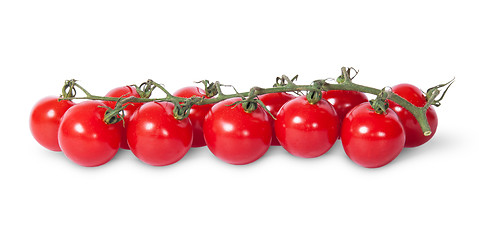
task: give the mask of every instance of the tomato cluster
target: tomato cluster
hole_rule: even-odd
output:
[[[31,111],[30,124],[32,135],[44,147],[53,151],[63,151],[68,158],[79,165],[90,167],[98,166],[106,163],[112,159],[120,148],[129,149],[140,160],[153,166],[164,166],[177,162],[193,147],[207,146],[214,155],[227,163],[239,165],[251,163],[263,156],[271,145],[280,145],[292,155],[305,158],[313,158],[323,155],[340,139],[345,152],[352,161],[364,167],[373,168],[384,166],[397,157],[404,147],[416,147],[425,143],[433,136],[437,128],[437,116],[432,106],[427,109],[427,117],[432,134],[425,137],[414,116],[400,105],[388,100],[390,108],[380,113],[372,108],[365,94],[360,92],[339,90],[321,92],[322,98],[318,101],[312,101],[305,96],[296,96],[286,93],[272,93],[259,96],[257,100],[262,102],[267,109],[258,106],[246,109],[241,98],[233,98],[209,105],[192,105],[187,118],[180,119],[175,116],[175,104],[169,102],[127,103],[121,106],[123,110],[122,121],[111,123],[105,121],[105,114],[119,105],[117,102],[92,100],[84,101],[76,104],[69,100],[59,100],[55,97],[48,97],[38,102]],[[407,84],[402,84],[392,87],[392,91],[418,107],[426,105],[426,97],[417,87]],[[140,97],[135,87],[125,86],[111,90],[104,96],[119,98]],[[174,96],[186,98],[193,97],[208,98],[202,89],[195,87],[186,87],[174,92]]]

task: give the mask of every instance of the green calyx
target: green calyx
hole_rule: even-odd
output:
[[[210,98],[215,96],[219,93],[218,90],[218,89],[215,83],[212,83],[208,80],[203,80],[195,83],[202,83],[204,86],[205,93],[206,97]]]
[[[320,91],[309,91],[306,96],[309,103],[311,104],[315,104],[319,102],[322,98],[322,92]]]
[[[386,111],[389,107],[389,102],[386,100],[390,97],[391,93],[392,93],[390,88],[388,87],[384,87],[379,93],[376,98],[369,101],[372,107],[376,113],[381,114],[385,113]]]
[[[75,87],[74,87],[77,81],[78,80],[72,79],[70,80],[66,80],[63,87],[62,88],[62,93],[61,97],[64,98],[68,98],[75,97],[76,95],[76,91]]]
[[[105,113],[103,121],[108,124],[114,124],[123,121],[123,126],[125,126],[124,117],[124,111],[131,103],[131,102],[136,100],[136,98],[135,97],[131,97],[123,98],[125,97],[122,97],[118,98],[114,108],[106,107],[107,109]],[[102,107],[104,106],[99,106]]]
[[[190,97],[192,98],[187,98],[185,102],[182,103],[177,100],[173,100],[172,102],[175,106],[173,110],[173,112],[175,119],[180,120],[187,118],[190,113],[192,107],[205,99],[204,97]]]
[[[189,113],[190,113],[191,107],[186,106],[182,104],[175,104],[175,106],[173,110],[174,118],[178,120],[182,120],[188,117]]]
[[[126,105],[124,106],[116,107],[113,109],[109,107],[103,106],[98,106],[104,108],[106,108],[107,109],[104,116],[103,121],[107,124],[115,124],[121,121],[123,121],[123,126],[125,126],[124,117],[124,109],[128,106]]]
[[[344,68],[341,68],[341,74],[340,76],[336,78],[336,82],[339,84],[351,83],[354,78],[356,77],[359,72],[359,71],[351,67],[349,68],[342,67]],[[354,73],[354,75],[351,75],[352,70]]]
[[[258,106],[257,102],[253,100],[254,101],[245,100],[247,101],[243,101],[241,105],[242,105],[244,111],[248,113],[252,113],[254,111],[258,108]]]
[[[426,99],[429,104],[430,101],[430,105],[433,105],[438,107],[442,104],[440,102],[444,97],[446,93],[452,84],[454,83],[455,79],[452,79],[452,80],[444,84],[440,84],[431,88],[428,89],[426,93]],[[446,88],[440,98],[436,100],[435,98],[439,95],[441,87],[442,89],[443,87],[447,87]]]
[[[319,102],[322,98],[322,93],[323,87],[325,83],[325,80],[317,80],[312,83],[312,86],[315,90],[308,91],[307,95],[306,96],[307,99],[310,104],[315,104]]]
[[[140,96],[140,98],[150,98],[153,91],[156,87],[151,79],[148,79],[147,81],[141,84],[139,85],[141,86],[131,85],[135,87],[137,92]]]

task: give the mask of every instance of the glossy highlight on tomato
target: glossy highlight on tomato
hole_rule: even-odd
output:
[[[30,117],[30,129],[33,136],[39,144],[48,149],[52,151],[61,151],[58,141],[58,131],[61,120],[64,114],[70,107],[74,106],[74,102],[67,100],[58,101],[58,97],[50,96],[42,99],[34,106],[31,112]]]
[[[206,145],[204,138],[203,130],[203,126],[204,120],[206,115],[213,105],[214,104],[209,104],[205,105],[193,105],[188,116],[191,122],[193,129],[193,140],[192,147],[202,147]],[[189,98],[194,96],[197,97],[203,97],[207,98],[204,90],[200,88],[196,87],[185,87],[176,91],[173,95],[179,97]]]
[[[127,126],[128,128],[129,121],[131,116],[137,108],[138,108],[144,103],[136,103],[132,102],[132,103],[123,104],[123,106],[127,105],[123,112],[124,114],[123,119],[124,117],[124,126],[121,132],[122,134],[120,147],[123,149],[130,149],[127,142],[126,131]],[[130,86],[125,86],[121,87],[118,87],[111,90],[104,96],[109,97],[124,98],[131,97],[135,97],[140,98],[140,96],[134,87]],[[116,102],[110,101],[103,101],[107,106],[114,109],[116,105]]]
[[[294,99],[295,97],[294,95],[282,92],[278,92],[280,93],[272,93],[261,95],[258,98],[263,102],[266,107],[274,117],[276,117],[280,109],[284,104],[290,100]],[[280,144],[276,137],[274,126],[275,120],[268,114],[272,128],[272,140],[271,145],[274,146],[280,146]]]
[[[105,113],[107,109],[105,103],[98,101],[84,101],[70,108],[64,115],[59,128],[58,134],[59,144],[62,150],[67,157],[74,162],[80,165],[88,167],[93,167],[103,165],[112,159],[119,149],[121,137],[121,123],[111,124],[107,124],[103,121]]]
[[[362,103],[351,110],[346,116],[343,121],[341,133],[341,137],[344,150],[350,159],[354,162],[366,168],[376,168],[381,167],[389,163],[399,155],[403,148],[406,137],[404,129],[396,113],[392,110],[388,108],[385,113],[376,113],[369,103]]]
[[[338,138],[339,130],[339,120],[336,112],[330,103],[323,99],[315,104],[310,104],[305,96],[301,96],[287,102],[280,110],[275,123],[276,136],[282,146],[291,154],[299,157],[312,158],[320,156],[327,152],[334,144]]]
[[[205,140],[209,149],[215,156],[228,163],[238,165],[248,164],[255,161],[265,154],[271,143],[272,132],[270,123],[266,112],[260,107],[250,113],[245,112],[242,105],[228,106],[240,100],[240,98],[233,98],[218,103],[213,106],[206,116],[203,128]]]
[[[389,100],[389,106],[392,110],[396,112],[399,117],[404,128],[406,133],[406,138],[405,147],[411,148],[419,146],[425,143],[431,139],[434,135],[437,129],[438,123],[438,118],[433,106],[429,107],[426,112],[426,116],[431,130],[431,135],[425,136],[418,122],[414,116],[407,110],[401,106],[394,102]],[[420,89],[413,85],[409,84],[400,84],[392,87],[392,91],[418,107],[423,107],[427,103],[426,98]]]
[[[147,164],[155,166],[163,166],[172,164],[180,160],[188,151],[191,147],[193,139],[193,133],[191,124],[188,118],[181,120],[175,119],[173,114],[174,104],[169,102],[149,102],[140,107],[131,117],[129,125],[127,129],[127,137],[130,148],[134,155]]]

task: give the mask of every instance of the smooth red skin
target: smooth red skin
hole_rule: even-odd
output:
[[[121,138],[121,123],[111,124],[106,124],[103,120],[106,109],[104,103],[99,101],[85,101],[70,108],[64,115],[60,125],[58,134],[59,144],[62,150],[67,157],[74,162],[82,166],[89,167],[94,167],[102,165],[110,161],[115,155],[119,149]]]
[[[188,117],[190,120],[193,127],[193,140],[192,147],[202,147],[207,145],[204,139],[203,128],[204,119],[206,115],[213,105],[212,103],[207,105],[194,105],[191,109]],[[187,98],[195,96],[198,97],[203,97],[207,98],[204,90],[197,87],[185,87],[178,90],[173,94],[174,96]]]
[[[332,90],[328,91],[324,91],[322,97],[332,104],[335,109],[340,121],[341,122],[349,111],[356,106],[364,102],[368,102],[368,98],[364,93],[355,91],[341,90]]]
[[[259,98],[265,105],[274,117],[276,117],[281,107],[287,102],[295,98],[295,96],[287,93],[281,92],[277,93],[273,93],[261,95],[260,94]],[[274,146],[280,146],[280,144],[276,137],[276,132],[275,134],[274,126],[275,120],[268,114],[272,128],[272,140],[271,145]]]
[[[236,98],[232,98],[218,103],[214,105],[205,117],[205,121],[203,126],[205,139],[208,147],[215,156],[228,163],[236,165],[242,165],[251,163],[255,161],[265,154],[271,143],[272,132],[270,123],[266,112],[262,108],[258,107],[255,111],[248,113],[244,111],[242,105],[232,106],[226,106],[242,99]]]
[[[432,134],[428,136],[424,136],[423,132],[418,122],[414,116],[407,110],[393,101],[389,101],[389,106],[392,110],[396,112],[400,119],[402,123],[406,133],[406,138],[405,147],[411,148],[419,146],[425,143],[431,139],[434,135],[437,129],[438,123],[438,118],[433,106],[429,107],[426,112],[426,116],[431,129]],[[420,89],[410,84],[400,84],[392,87],[392,91],[410,102],[414,105],[418,107],[422,107],[427,103],[426,99],[424,95]]]
[[[362,103],[351,110],[344,119],[342,124],[341,137],[344,150],[351,160],[360,165],[367,168],[376,168],[381,167],[389,163],[399,155],[403,148],[406,137],[404,129],[396,113],[388,108],[384,114],[378,114],[372,109],[369,103]]]
[[[282,146],[291,154],[299,157],[308,158],[312,158],[320,156],[327,152],[334,144],[338,138],[339,130],[339,120],[336,112],[331,104],[325,100],[321,100],[315,104],[310,104],[307,100],[305,96],[300,96],[284,104],[279,112],[275,124],[276,136]]]
[[[61,151],[58,141],[58,131],[61,119],[66,111],[75,104],[71,101],[66,100],[58,101],[58,97],[50,96],[42,99],[38,102],[36,104],[33,108],[30,115],[30,129],[33,136],[39,144],[48,149],[52,151]]]
[[[192,126],[188,118],[181,120],[175,119],[173,114],[174,104],[167,102],[149,102],[140,107],[131,117],[129,125],[127,129],[127,137],[130,148],[134,155],[147,164],[155,166],[163,166],[172,164],[180,160],[188,151],[191,147],[193,138]]]
[[[125,123],[121,133],[122,135],[121,141],[120,148],[128,150],[130,149],[127,142],[126,131],[131,115],[144,103],[128,103],[128,104],[124,111],[124,119]],[[122,97],[124,98],[133,96],[134,97],[140,98],[140,96],[137,92],[135,88],[131,86],[125,86],[121,87],[115,88],[109,91],[105,96],[108,97],[118,97],[118,98]],[[110,101],[104,101],[105,104],[111,108],[115,108],[116,102]]]

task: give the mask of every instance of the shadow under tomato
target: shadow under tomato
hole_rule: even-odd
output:
[[[451,131],[451,133],[436,133],[436,135],[423,145],[413,148],[404,148],[397,158],[387,165],[393,165],[400,164],[406,161],[410,160],[419,161],[422,159],[429,159],[433,156],[437,156],[437,152],[441,152],[450,151],[447,149],[453,149],[460,144],[460,140],[458,136],[454,136]]]
[[[267,153],[268,154],[276,154],[279,156],[285,156],[285,155],[289,158],[293,159],[296,161],[310,162],[311,161],[318,161],[322,159],[334,158],[334,156],[344,154],[342,148],[341,141],[336,141],[335,143],[327,152],[320,156],[311,158],[305,158],[296,156],[291,154],[281,146],[271,146]]]

